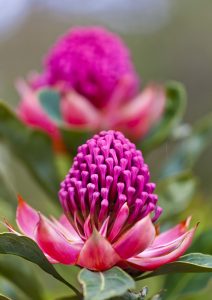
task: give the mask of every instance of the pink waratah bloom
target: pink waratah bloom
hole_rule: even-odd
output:
[[[126,268],[134,268],[142,271],[153,270],[164,264],[174,261],[184,253],[191,243],[196,228],[188,229],[190,218],[171,229],[161,234],[157,233],[154,224],[163,210],[157,205],[158,196],[154,194],[155,184],[150,181],[149,167],[145,164],[141,151],[136,149],[135,145],[125,138],[122,133],[113,131],[103,131],[78,148],[78,153],[74,159],[72,166],[61,185],[59,193],[59,198],[65,214],[58,220],[53,218],[48,219],[32,208],[19,197],[19,203],[17,211],[17,223],[22,233],[33,239],[51,262],[71,265],[75,264],[95,271],[106,270],[116,265]],[[12,227],[8,225],[10,230],[14,231]]]
[[[54,89],[58,91],[61,97],[60,108],[64,125],[73,129],[86,129],[93,132],[97,132],[103,129],[115,129],[121,131],[134,140],[140,139],[158,122],[164,110],[166,97],[164,89],[161,85],[155,84],[150,84],[139,94],[139,79],[132,62],[130,53],[128,49],[121,39],[116,35],[101,27],[78,27],[71,30],[57,41],[56,43],[50,50],[44,61],[44,69],[42,74],[34,74],[29,78],[27,82],[21,80],[17,82],[17,87],[21,96],[21,101],[18,108],[18,113],[21,119],[29,125],[37,127],[42,129],[52,136],[57,143],[60,137],[56,121],[50,118],[40,105],[38,97],[41,90],[47,88]]]

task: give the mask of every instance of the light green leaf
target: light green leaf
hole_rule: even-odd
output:
[[[52,149],[52,143],[49,137],[44,133],[40,131],[31,129],[23,124],[9,108],[7,105],[0,101],[0,138],[3,138],[4,140],[11,149],[11,150],[22,162],[27,168],[41,186],[52,197],[56,197],[59,184],[57,176],[57,171],[55,166],[53,150]]]
[[[192,132],[189,137],[184,140],[177,149],[174,153],[168,160],[162,172],[162,176],[168,176],[171,174],[175,174],[184,170],[192,168],[202,153],[212,141],[212,114],[205,117],[197,123],[194,127]]]
[[[166,264],[154,271],[144,275],[140,276],[135,279],[137,281],[143,279],[165,274],[174,273],[199,273],[212,272],[212,255],[208,255],[199,253],[191,253],[181,257],[180,259],[172,263]]]
[[[174,129],[180,122],[184,114],[186,105],[186,93],[184,87],[180,82],[171,81],[166,84],[166,89],[167,99],[165,111],[162,118],[159,122],[145,138],[140,142],[140,146],[143,152],[148,152],[163,143],[171,136]]]
[[[99,300],[110,299],[110,298],[122,295],[129,289],[134,288],[134,282],[132,278],[126,273],[122,269],[115,267],[105,272],[92,272],[86,269],[81,270],[79,274],[79,281],[83,286],[84,296],[84,300]]]
[[[184,172],[177,175],[166,178],[159,181],[157,187],[156,191],[159,197],[160,206],[165,208],[163,213],[161,217],[164,219],[171,218],[181,212],[185,210],[188,206],[194,194],[196,187],[196,181],[192,174],[188,172]]]
[[[2,276],[7,279],[12,283],[14,284],[25,293],[28,297],[33,298],[37,298],[35,299],[39,300],[43,299],[43,288],[32,270],[23,264],[22,264],[20,269],[20,262],[18,262],[10,257],[6,258],[1,256],[0,259],[0,276]]]
[[[43,108],[49,116],[51,118],[57,121],[61,121],[62,120],[61,116],[60,107],[60,96],[58,92],[54,90],[50,89],[44,89],[39,93],[39,97],[40,103],[41,104]]]
[[[13,300],[1,294],[0,295],[0,300]]]
[[[16,234],[10,233],[3,233],[1,234],[0,235],[0,254],[10,254],[18,256],[23,258],[37,265],[46,272],[72,289],[77,294],[79,294],[78,290],[68,282],[57,272],[53,266],[46,258],[40,249],[34,241],[27,237],[23,236],[17,236]]]

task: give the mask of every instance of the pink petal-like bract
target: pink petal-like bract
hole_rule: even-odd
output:
[[[41,129],[48,133],[51,136],[56,139],[60,138],[59,137],[59,132],[56,125],[50,118],[43,110],[39,102],[38,95],[38,93],[32,90],[30,86],[25,82],[23,80],[19,80],[17,83],[17,87],[22,98],[22,100],[20,103],[17,111],[19,116],[25,123],[30,125],[33,127]]]
[[[20,195],[18,197],[18,206],[16,214],[16,221],[22,233],[28,236],[33,239],[35,238],[35,229],[39,221],[39,216],[38,212],[31,207],[24,201]]]
[[[124,132],[129,136],[135,140],[143,136],[158,122],[162,115],[164,111],[166,100],[166,96],[164,88],[161,86],[155,85],[151,85],[146,87],[144,91],[137,96],[136,98],[122,106],[117,112],[117,116],[112,124],[113,127]]]
[[[162,245],[156,249],[152,248],[151,250],[148,250],[148,248],[142,253],[135,257],[128,259],[129,265],[131,267],[144,271],[150,271],[156,269],[161,266],[168,263],[172,262],[176,260],[183,254],[184,254],[187,249],[190,245],[192,241],[196,228],[193,228],[185,233],[184,235],[175,242],[176,241],[173,241],[173,245]]]
[[[73,90],[68,93],[61,101],[61,110],[63,117],[64,121],[73,126],[84,127],[86,126],[91,129],[98,127],[100,123],[100,115],[97,109],[85,98],[77,93]]]
[[[92,235],[91,236],[85,243],[82,249],[78,260],[78,264],[83,267],[93,270],[97,271],[100,270],[105,270],[109,269],[114,266],[117,262],[121,260],[120,258],[109,242],[96,231],[94,230]]]
[[[145,162],[141,151],[136,149],[135,145],[131,142],[120,132],[111,130],[101,132],[95,135],[84,144],[79,147],[70,170],[61,184],[58,195],[64,213],[59,220],[53,218],[49,219],[38,213],[19,197],[19,205],[17,211],[17,222],[21,231],[26,235],[35,240],[50,262],[70,265],[74,264],[95,271],[103,271],[111,268],[116,265],[126,268],[130,267],[144,271],[156,269],[162,265],[173,261],[183,254],[191,243],[195,228],[188,230],[190,218],[164,233],[157,235],[154,223],[159,219],[162,209],[158,204],[158,197],[154,192],[156,185],[150,181],[149,167]],[[6,225],[10,231],[16,233],[8,222]]]
[[[81,243],[74,243],[73,241],[69,241],[66,236],[62,235],[64,234],[58,230],[58,228],[52,224],[46,219],[41,216],[40,215],[40,220],[37,227],[36,234],[36,239],[38,243],[42,250],[52,258],[63,264],[75,264],[79,255],[82,245]]]
[[[155,229],[152,223],[151,219],[149,215],[147,215],[147,216],[136,223],[133,227],[120,237],[120,239],[116,242],[115,242],[113,246],[116,251],[120,256],[122,259],[126,259],[135,255],[146,249],[152,242],[155,236]]]

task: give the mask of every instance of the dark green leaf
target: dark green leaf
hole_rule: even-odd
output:
[[[92,132],[87,130],[83,130],[78,128],[72,127],[64,127],[60,126],[60,130],[63,138],[63,140],[69,153],[76,154],[78,146],[79,146],[87,141],[86,140],[92,136]]]
[[[4,139],[7,143],[13,152],[22,162],[28,169],[37,181],[50,195],[52,197],[56,196],[59,184],[57,176],[57,171],[55,165],[53,152],[52,147],[52,143],[49,137],[44,133],[37,130],[33,130],[23,124],[9,108],[4,103],[0,102],[0,137]]]
[[[3,233],[1,234],[0,235],[0,254],[10,254],[18,256],[23,258],[37,265],[46,272],[51,275],[58,280],[65,284],[77,293],[79,293],[78,290],[69,283],[63,278],[59,275],[59,274],[55,269],[52,264],[51,265],[35,242],[27,237],[23,236],[17,236],[16,234],[10,233]]]
[[[147,278],[171,273],[199,273],[212,272],[212,256],[210,255],[203,254],[199,253],[191,253],[181,257],[179,260],[172,263],[166,264],[154,271],[147,274],[145,274],[136,278],[136,281]]]
[[[166,278],[164,284],[164,290],[165,288],[166,292],[164,295],[164,300],[172,300],[176,298],[177,299],[185,294],[196,292],[205,288],[211,278],[211,273],[207,273],[201,274],[192,273],[188,274],[189,273],[183,273],[179,274],[175,273],[177,274],[172,274],[172,276],[166,276]]]
[[[206,254],[211,254],[212,252],[212,228],[210,228],[200,234],[192,243],[192,244],[189,248],[189,252],[203,252]]]
[[[8,259],[5,259],[5,257],[0,257],[0,275],[4,277],[14,284],[25,293],[28,297],[33,298],[37,298],[35,299],[39,300],[43,299],[43,288],[32,270],[23,264],[22,264],[20,268],[20,262],[18,262],[8,257]]]
[[[212,279],[211,279],[208,284],[205,288],[197,292],[198,291],[187,293],[189,294],[182,295],[180,298],[180,300],[211,300],[212,290]],[[172,299],[171,297],[170,300]]]
[[[40,103],[41,104],[43,108],[50,117],[51,118],[58,121],[61,121],[60,103],[60,96],[58,92],[54,90],[48,89],[44,89],[39,93],[39,97]]]
[[[142,151],[147,152],[153,149],[161,144],[167,140],[171,136],[174,129],[179,123],[183,116],[185,110],[186,102],[186,94],[183,84],[173,81],[166,83],[166,89],[167,99],[165,111],[163,116],[159,123],[156,125],[144,140],[142,140],[140,144]]]
[[[168,176],[171,174],[175,174],[184,170],[192,168],[198,159],[201,154],[206,148],[212,140],[212,114],[210,114],[197,123],[192,131],[191,135],[182,142],[179,147],[169,159],[166,164],[162,172],[162,176]]]
[[[122,269],[115,267],[105,272],[92,272],[86,269],[81,270],[79,274],[79,281],[83,286],[84,296],[84,300],[99,300],[110,299],[110,298],[122,295],[129,289],[134,288],[134,282],[132,278],[126,273]]]
[[[193,176],[189,172],[184,172],[174,176],[166,178],[160,181],[157,186],[157,193],[159,197],[160,206],[165,208],[162,216],[164,219],[173,217],[173,215],[176,215],[186,209],[190,202],[194,194],[196,186],[196,182]]]

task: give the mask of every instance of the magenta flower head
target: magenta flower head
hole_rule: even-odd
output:
[[[96,271],[108,269],[116,265],[126,268],[135,268],[143,271],[155,269],[164,264],[175,260],[185,252],[192,240],[196,228],[187,231],[190,218],[173,228],[161,234],[156,233],[154,223],[159,217],[162,211],[157,202],[157,196],[154,192],[155,184],[150,181],[150,175],[148,167],[145,163],[141,152],[135,148],[134,144],[124,137],[122,133],[113,131],[103,131],[89,140],[79,148],[70,170],[61,185],[59,197],[64,213],[60,220],[48,219],[34,210],[20,198],[17,213],[17,222],[22,233],[34,239],[50,261],[50,262],[70,265],[75,264]]]
[[[22,98],[18,109],[21,119],[29,125],[41,128],[57,140],[59,136],[56,121],[50,118],[48,114],[43,109],[38,100],[40,91],[45,88],[56,90],[60,95],[60,109],[64,125],[73,129],[88,129],[94,132],[98,132],[103,129],[113,129],[120,130],[130,137],[135,140],[143,137],[156,122],[160,119],[165,107],[165,92],[163,87],[156,84],[152,84],[145,88],[142,93],[138,93],[139,89],[139,77],[134,68],[129,50],[120,38],[116,35],[101,27],[75,27],[59,39],[56,43],[49,51],[44,60],[44,68],[42,74],[38,74],[31,77],[27,83],[22,81],[18,83],[18,88]]]
[[[62,83],[68,90],[73,88],[78,93],[86,98],[98,108],[104,107],[110,99],[115,89],[121,78],[127,76],[131,78],[131,82],[127,96],[130,97],[134,96],[138,89],[138,76],[135,71],[131,59],[129,51],[120,38],[114,34],[100,27],[78,27],[73,29],[57,41],[54,47],[50,51],[45,60],[45,69],[46,71],[40,79],[42,84],[52,86]]]

